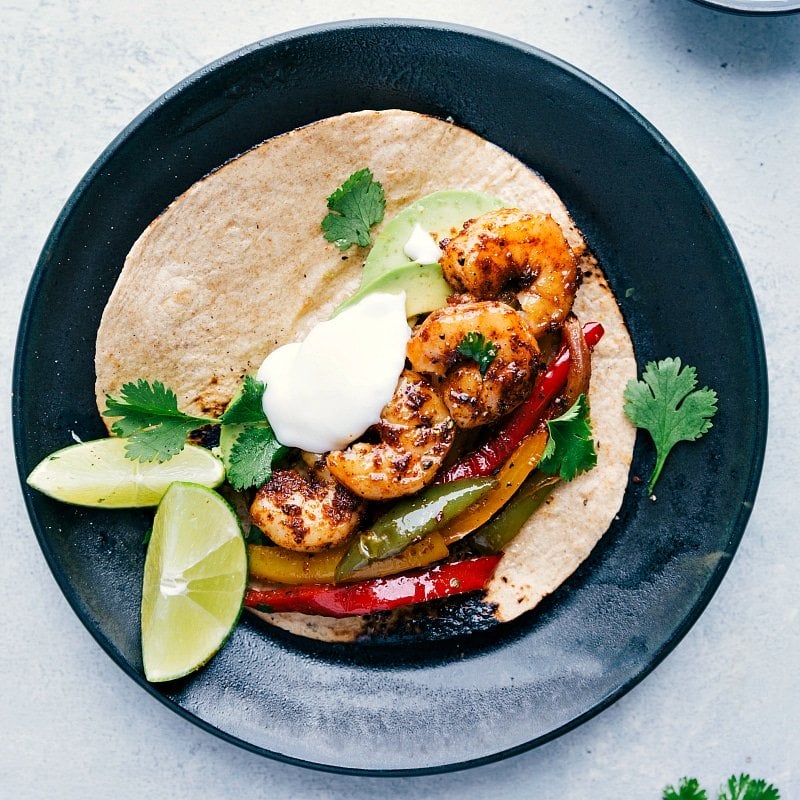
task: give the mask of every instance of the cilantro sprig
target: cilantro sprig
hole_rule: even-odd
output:
[[[651,494],[660,475],[666,459],[673,447],[680,441],[693,441],[705,434],[712,426],[710,420],[717,411],[717,396],[715,391],[706,387],[696,391],[697,373],[694,367],[682,364],[680,358],[668,358],[661,361],[647,363],[641,381],[629,381],[624,392],[625,405],[624,412],[635,426],[648,430],[656,447],[656,463],[650,477],[648,489]]]
[[[779,790],[773,785],[768,783],[763,779],[754,779],[745,773],[738,776],[732,776],[728,779],[727,784],[720,793],[718,800],[780,800]]]
[[[337,189],[327,199],[327,206],[330,211],[322,220],[321,227],[325,239],[335,244],[341,251],[345,251],[354,244],[364,247],[371,243],[370,228],[383,220],[386,203],[382,186],[379,182],[375,181],[370,168],[364,168],[354,173]]]
[[[215,421],[207,418],[191,416],[179,411],[175,393],[156,380],[152,385],[142,379],[132,383],[123,384],[119,400],[107,394],[107,407],[102,415],[112,417],[120,417],[112,425],[112,431],[118,436],[128,438],[126,453],[129,459],[142,462],[157,461],[161,463],[169,460],[183,450],[187,436],[193,431]]]
[[[265,385],[248,374],[244,379],[240,388],[218,421],[223,424],[238,424],[261,423],[266,422],[266,417],[263,410],[262,401]]]
[[[178,409],[177,396],[160,381],[149,382],[142,379],[123,385],[118,398],[106,394],[106,409],[102,415],[116,418],[111,427],[113,433],[128,440],[125,447],[126,457],[139,462],[166,462],[183,450],[189,433],[210,425],[235,425],[243,427],[231,449],[227,472],[228,481],[235,489],[244,489],[264,483],[271,477],[273,465],[289,450],[278,442],[264,414],[261,404],[264,384],[247,375],[233,401],[219,418],[188,415]]]
[[[762,779],[754,779],[744,773],[737,776],[731,776],[725,785],[721,788],[716,800],[780,800],[779,789]],[[706,790],[700,786],[697,779],[684,777],[679,783],[677,789],[671,785],[665,787],[662,796],[662,800],[709,800]]]
[[[489,367],[496,357],[498,352],[496,346],[492,341],[485,338],[484,335],[476,331],[466,333],[456,349],[458,352],[467,358],[471,359],[477,363],[481,376],[484,377]]]
[[[585,395],[581,394],[574,403],[564,414],[547,422],[549,438],[538,467],[540,471],[557,476],[566,481],[570,481],[579,474],[591,470],[597,464],[597,456],[592,435],[588,404]]]
[[[245,427],[236,439],[231,449],[227,474],[228,481],[237,490],[261,485],[271,478],[274,463],[279,461],[287,454],[289,449],[278,442],[271,428],[267,425]]]
[[[706,790],[700,787],[697,779],[693,778],[689,779],[684,777],[680,781],[677,789],[671,785],[667,786],[663,791],[662,800],[708,800]]]

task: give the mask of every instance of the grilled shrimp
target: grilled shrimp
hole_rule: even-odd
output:
[[[309,466],[301,465],[292,469],[276,470],[270,480],[259,489],[250,509],[251,520],[276,544],[290,550],[305,552],[315,552],[334,547],[343,542],[355,531],[362,519],[365,503],[334,479],[326,468],[324,459],[319,459]]]
[[[379,439],[377,443],[362,442],[354,444],[344,450],[330,452],[327,457],[327,465],[333,476],[355,494],[370,500],[387,500],[417,492],[431,481],[452,446],[454,435],[454,426],[445,406],[426,378],[407,369],[401,374],[395,393],[383,410],[379,423],[372,429]]]
[[[504,303],[493,301],[476,301],[449,306],[433,312],[414,333],[407,347],[407,357],[416,371],[434,376],[445,404],[458,427],[471,428],[495,421],[515,408],[530,392],[539,364],[539,349],[531,327],[523,315]],[[459,348],[469,333],[479,333],[494,347],[496,354],[483,375],[478,364],[463,354]]]
[[[536,335],[561,324],[571,309],[579,281],[577,260],[565,239],[559,225],[549,215],[533,214],[507,208],[489,212],[466,222],[461,231],[447,242],[441,262],[444,278],[459,291],[468,293],[477,299],[497,299],[504,290],[513,290]]]

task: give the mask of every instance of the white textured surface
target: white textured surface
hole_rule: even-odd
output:
[[[760,494],[742,545],[721,587],[699,622],[659,668],[618,703],[580,728],[548,745],[510,760],[463,773],[414,779],[367,779],[312,772],[269,761],[227,745],[179,718],[147,696],[99,649],[64,601],[39,551],[23,507],[10,446],[8,401],[0,418],[5,447],[0,472],[6,489],[0,570],[2,648],[0,652],[0,784],[4,797],[27,798],[335,798],[426,796],[441,798],[572,798],[653,800],[684,774],[696,775],[713,790],[731,773],[746,770],[774,781],[787,799],[800,796],[798,757],[800,637],[798,583],[797,399],[800,395],[795,236],[800,195],[800,16],[765,19],[726,16],[683,0],[512,0],[506,3],[364,0],[240,3],[194,0],[0,2],[3,75],[0,85],[0,230],[2,391],[8,398],[14,339],[23,296],[41,246],[65,199],[101,150],[134,115],[188,73],[241,45],[291,28],[334,19],[387,16],[445,19],[510,35],[553,53],[590,73],[630,102],[670,140],[698,175],[729,225],[747,267],[761,313],[771,376],[770,438]]]

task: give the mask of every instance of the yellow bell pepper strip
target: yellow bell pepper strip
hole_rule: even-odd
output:
[[[336,566],[341,560],[347,549],[346,545],[318,553],[310,554],[290,551],[280,547],[248,545],[249,573],[252,579],[288,584],[300,585],[334,583]],[[448,557],[448,548],[441,536],[435,532],[408,547],[397,555],[381,561],[377,561],[353,573],[348,580],[359,580],[396,574],[428,565]]]
[[[500,552],[514,539],[528,519],[535,513],[546,500],[559,480],[558,476],[536,473],[529,478],[509,502],[493,517],[473,534],[470,540],[471,545],[478,553],[487,554]]]
[[[340,586],[326,584],[320,585],[290,586],[267,589],[248,588],[244,602],[245,606],[270,613],[295,612],[333,617],[358,616],[484,589],[501,558],[497,554],[449,563],[396,576],[366,580]]]
[[[548,440],[547,428],[542,427],[527,436],[508,460],[501,468],[496,477],[497,483],[496,488],[486,494],[477,502],[445,526],[441,527],[438,531],[448,545],[462,538],[475,530],[488,521],[498,510],[504,506],[538,464],[541,458]]]
[[[370,529],[354,537],[351,541],[344,556],[337,566],[335,574],[336,583],[341,582],[369,564],[398,554],[414,542],[446,524],[484,496],[497,484],[493,478],[482,477],[455,481],[449,484],[429,486],[420,493],[396,504],[373,524]]]

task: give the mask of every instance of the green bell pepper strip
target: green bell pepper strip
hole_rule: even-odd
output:
[[[524,525],[546,500],[559,480],[558,476],[536,473],[529,478],[506,506],[473,534],[470,541],[474,549],[481,554],[488,554],[500,552],[514,539]]]
[[[447,484],[430,486],[418,495],[400,502],[375,522],[370,529],[355,537],[337,566],[335,573],[335,582],[341,582],[353,573],[372,562],[396,555],[413,543],[452,520],[471,505],[479,500],[496,485],[496,479],[483,477],[460,480]]]
[[[317,553],[309,553],[290,551],[281,547],[248,545],[249,575],[251,579],[291,585],[334,583],[336,567],[346,551],[347,545]],[[348,580],[361,580],[406,572],[445,559],[448,555],[448,547],[438,532],[433,532],[406,548],[396,556],[375,562],[349,576]]]

